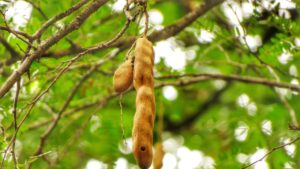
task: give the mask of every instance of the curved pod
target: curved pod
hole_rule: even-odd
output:
[[[113,81],[114,90],[119,93],[126,91],[132,84],[133,80],[133,69],[131,59],[129,59],[127,60],[119,66],[117,70],[115,71]]]

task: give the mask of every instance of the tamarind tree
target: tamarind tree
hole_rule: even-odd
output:
[[[300,123],[300,87],[299,83],[300,55],[300,1],[296,0],[110,0],[83,0],[71,1],[49,0],[0,0],[0,169],[29,169],[50,168],[58,169],[81,168],[91,169],[104,168],[124,169],[128,168],[181,169],[232,169],[239,168],[270,169],[296,169],[300,167]]]

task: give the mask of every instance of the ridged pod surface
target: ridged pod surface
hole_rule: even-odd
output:
[[[154,83],[153,76],[154,55],[154,51],[152,45],[152,43],[145,38],[139,38],[136,42],[135,54],[134,69],[134,86],[137,90],[140,86],[145,85],[153,88]]]
[[[127,60],[119,66],[117,70],[115,71],[113,81],[114,90],[119,93],[121,93],[125,91],[132,85],[133,79],[133,70],[132,59],[129,59]]]
[[[132,134],[133,140],[133,150],[135,158],[139,166],[143,169],[147,169],[151,166],[153,155],[152,149],[153,139],[153,130],[155,115],[155,108],[154,83],[153,75],[154,57],[154,53],[152,43],[145,38],[139,38],[136,42],[135,52],[134,71],[133,76],[134,82],[134,86],[137,92],[136,99],[136,110],[135,114]]]

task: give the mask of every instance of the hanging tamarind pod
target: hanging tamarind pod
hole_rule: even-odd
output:
[[[138,38],[136,42],[135,54],[134,71],[134,86],[136,89],[140,87],[142,85],[148,85],[149,87],[153,87],[154,83],[153,76],[154,54],[154,49],[153,51],[152,43],[145,38]]]
[[[154,93],[152,88],[147,86],[142,86],[137,90],[136,105],[136,110],[134,118],[134,123],[132,135],[133,139],[133,150],[135,157],[136,160],[138,164],[142,169],[146,169],[150,167],[152,162],[153,154],[152,150],[153,140],[153,130],[155,115],[155,102]]]
[[[139,117],[139,115],[143,115],[140,117],[142,117],[141,121],[146,120],[148,120],[147,123],[148,121],[153,129],[153,125],[155,117],[155,101],[154,92],[152,88],[147,86],[142,86],[138,89],[136,97],[136,112],[137,110],[138,114],[136,114],[135,118]]]
[[[133,76],[134,82],[134,86],[137,92],[136,99],[136,110],[135,114],[132,134],[133,140],[133,152],[136,160],[141,169],[148,169],[151,165],[153,157],[152,147],[153,143],[153,131],[155,115],[155,107],[154,84],[153,75],[154,55],[152,43],[145,38],[139,38],[136,42],[135,52],[134,71]]]
[[[113,81],[114,90],[119,93],[121,93],[125,91],[132,85],[133,79],[133,72],[132,59],[130,58],[128,59],[118,67],[119,68],[115,71]]]

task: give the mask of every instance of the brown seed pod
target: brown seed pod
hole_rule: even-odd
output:
[[[136,97],[136,111],[140,114],[136,114],[136,117],[139,117],[139,115],[142,115],[142,117],[141,121],[145,119],[147,119],[151,126],[152,128],[155,118],[155,101],[154,92],[152,88],[147,86],[143,86],[138,89]]]
[[[153,48],[152,43],[145,38],[138,38],[136,42],[135,54],[134,71],[134,86],[136,89],[140,87],[142,85],[148,85],[149,87],[153,87],[154,83],[153,78],[153,74],[154,56],[154,52]]]
[[[155,102],[154,93],[152,88],[147,86],[142,86],[138,89],[136,99],[136,111],[134,119],[133,136],[133,151],[137,162],[141,168],[145,169],[149,168],[152,162],[152,156],[153,158],[152,151],[153,129],[154,124],[155,112]]]
[[[163,164],[163,158],[165,153],[163,149],[163,144],[162,146],[161,142],[160,142],[156,144],[155,147],[155,152],[153,161],[153,165],[154,169],[161,169],[161,168]]]
[[[132,63],[131,59],[129,59],[127,60],[119,66],[117,70],[115,71],[113,81],[114,90],[119,93],[126,91],[132,84],[133,80],[133,70]]]
[[[134,86],[137,92],[136,99],[136,112],[134,118],[134,122],[132,134],[133,140],[133,152],[136,160],[141,169],[147,169],[151,166],[153,155],[152,149],[153,137],[153,130],[155,115],[155,99],[153,87],[154,87],[153,72],[154,58],[154,54],[153,50],[152,43],[145,38],[139,38],[136,42],[135,54],[134,69],[134,74],[133,72],[134,80]]]

